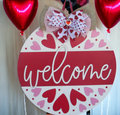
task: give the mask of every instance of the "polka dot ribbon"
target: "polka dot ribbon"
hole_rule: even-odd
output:
[[[47,13],[46,17],[47,21],[46,23],[48,23],[44,25],[46,25],[46,30],[51,31],[53,31],[55,35],[57,38],[58,39],[63,39],[65,41],[67,40],[68,36],[69,35],[71,39],[75,39],[75,38],[80,36],[85,37],[86,37],[87,34],[90,28],[91,24],[91,20],[87,14],[83,13],[84,12],[80,10],[75,12],[71,13],[67,19],[66,16],[61,12],[57,10],[52,10],[49,16]]]

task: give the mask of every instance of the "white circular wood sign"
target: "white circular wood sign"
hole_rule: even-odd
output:
[[[68,40],[64,43],[62,43],[55,37],[53,33],[48,33],[37,28],[28,38],[24,44],[22,48],[19,56],[18,65],[18,74],[20,83],[22,88],[24,92],[31,102],[39,108],[46,112],[57,115],[76,115],[89,110],[93,108],[101,102],[106,96],[110,90],[113,84],[115,76],[116,70],[116,61],[115,57],[114,52],[106,38],[100,30],[95,30],[89,31],[86,38],[79,37],[74,40],[70,39],[68,35]]]

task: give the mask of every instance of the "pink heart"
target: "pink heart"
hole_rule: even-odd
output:
[[[41,50],[40,46],[39,45],[36,41],[31,42],[34,44],[30,47],[32,50]]]
[[[44,37],[44,34],[42,30],[40,28],[36,33],[37,36]]]
[[[95,31],[97,30],[93,30],[91,36],[92,38],[96,37],[101,33],[97,32]]]
[[[47,34],[46,38],[47,36],[47,40],[42,40],[42,44],[46,47],[50,48],[55,49],[56,46],[55,43],[53,36],[51,34]]]
[[[94,105],[99,102],[96,98],[91,98],[91,102],[93,106]]]
[[[84,87],[85,94],[88,96],[91,94],[89,93],[93,93],[93,89],[86,87]]]
[[[85,49],[88,49],[93,47],[94,45],[94,43],[91,43],[90,40],[87,40],[85,44]]]
[[[44,100],[40,101],[36,104],[40,106],[40,108],[43,108],[45,103],[45,101]]]
[[[98,88],[98,91],[101,96],[103,95],[103,93],[107,92],[103,89],[102,88]]]
[[[86,106],[85,106],[81,104],[80,103],[79,108],[80,112],[84,112],[82,111],[87,109]]]
[[[33,92],[35,97],[36,97],[40,94],[41,90],[41,88],[34,88],[36,89],[32,89],[31,92]]]
[[[99,47],[104,47],[106,44],[103,39],[102,39],[99,44]]]

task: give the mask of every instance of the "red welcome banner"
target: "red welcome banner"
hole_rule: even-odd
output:
[[[113,84],[115,74],[116,70],[115,66],[116,64],[115,60],[114,53],[113,51],[89,51],[91,52],[85,51],[78,51],[74,52],[67,52],[67,54],[64,52],[57,52],[59,53],[53,52],[40,52],[34,53],[36,52],[21,53],[19,58],[18,65],[18,73],[21,86],[30,86],[30,83],[34,88],[35,84],[37,86],[60,86],[79,85],[96,85]],[[66,54],[66,58],[65,56]],[[109,55],[109,59],[108,57]],[[54,63],[53,61],[54,59]],[[61,64],[62,62],[62,66]],[[31,76],[30,74],[31,72]]]

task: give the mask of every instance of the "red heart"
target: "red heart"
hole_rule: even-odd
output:
[[[53,110],[56,111],[60,110],[61,108],[63,112],[63,113],[67,113],[69,110],[69,104],[67,99],[65,95],[63,93],[55,102],[53,106]]]
[[[37,11],[38,5],[38,1],[36,0],[3,0],[3,3],[4,9],[6,13],[9,18],[18,29],[22,31],[26,30],[27,28],[31,23],[34,18]]]
[[[55,42],[53,36],[51,34],[47,34],[46,38],[47,36],[47,40],[42,40],[42,44],[46,47],[54,49],[56,48]]]
[[[52,89],[50,90],[46,90],[48,91],[44,92],[42,96],[45,98],[48,98],[48,101],[47,99],[48,103],[50,103],[54,100],[56,93],[56,89]]]
[[[84,102],[85,100],[86,102],[86,97],[84,95],[77,91],[73,89],[72,89],[70,94],[70,98],[71,102],[74,106],[77,104],[77,99]]]
[[[84,41],[87,37],[87,35],[85,38],[81,36],[78,37],[74,39],[76,40],[74,40],[70,38],[70,43],[72,48],[78,45]]]
[[[95,4],[97,13],[102,22],[107,28],[111,28],[117,24],[120,20],[120,0],[95,0]]]
[[[70,20],[66,20],[66,25],[68,25],[68,27],[71,23],[71,21]]]

